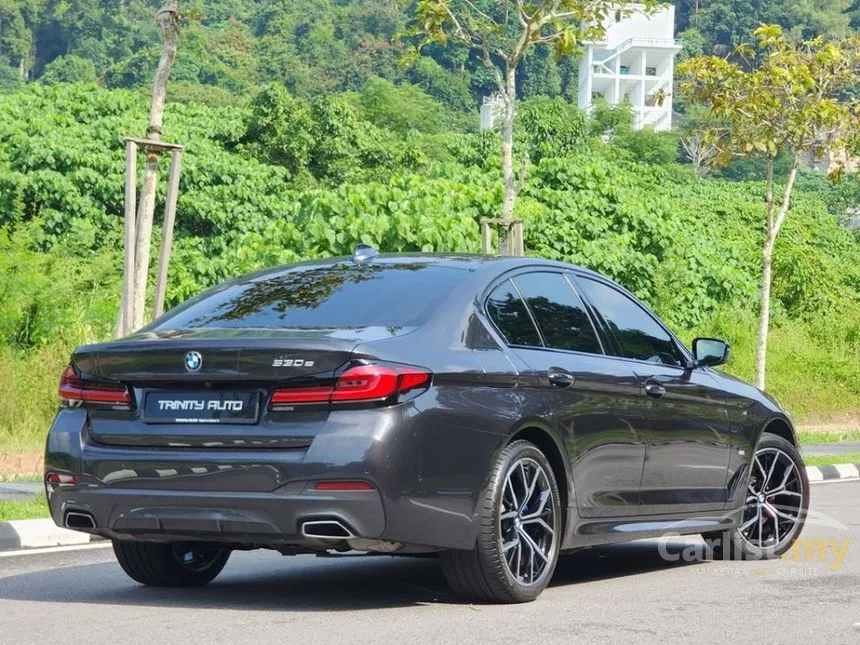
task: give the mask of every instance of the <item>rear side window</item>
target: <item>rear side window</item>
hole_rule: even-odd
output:
[[[298,267],[284,272],[226,285],[208,296],[192,301],[170,312],[157,324],[156,330],[196,328],[355,328],[378,326],[399,328],[418,326],[426,321],[467,274],[463,270],[418,262],[362,265],[344,263],[325,266]]]
[[[488,298],[486,306],[488,314],[509,345],[532,346],[541,347],[542,343],[539,335],[524,303],[510,281],[505,281],[493,290]]]
[[[603,353],[590,319],[581,300],[564,277],[560,273],[544,272],[537,272],[516,276],[513,280],[532,312],[548,348],[599,354]]]
[[[577,282],[591,303],[610,328],[624,357],[657,363],[680,366],[684,364],[684,358],[673,339],[657,321],[635,301],[611,286],[581,276]]]

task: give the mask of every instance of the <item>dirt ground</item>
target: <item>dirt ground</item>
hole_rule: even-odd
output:
[[[41,477],[43,466],[43,455],[40,453],[23,453],[25,454],[0,455],[0,481],[4,481],[27,478]]]

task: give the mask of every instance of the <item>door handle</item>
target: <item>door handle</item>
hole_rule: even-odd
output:
[[[550,368],[547,373],[550,383],[554,386],[563,389],[572,386],[575,381],[575,376],[572,374],[560,368]]]
[[[644,387],[646,395],[647,395],[653,398],[659,398],[665,395],[666,391],[665,387],[658,383],[654,381],[647,381]]]

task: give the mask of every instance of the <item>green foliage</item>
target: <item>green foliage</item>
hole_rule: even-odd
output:
[[[268,162],[284,166],[290,177],[305,184],[317,180],[330,184],[372,177],[374,173],[407,162],[420,162],[420,151],[405,149],[394,133],[380,128],[362,118],[350,98],[340,95],[310,100],[291,96],[285,87],[274,84],[255,97],[243,142]],[[379,109],[378,116],[387,105],[373,104]]]
[[[679,135],[675,132],[655,132],[651,130],[643,129],[623,132],[612,139],[612,146],[618,149],[637,162],[648,164],[664,165],[677,163],[679,154]]]
[[[5,92],[12,91],[23,84],[18,71],[8,64],[8,60],[4,57],[0,55],[0,91]]]
[[[53,246],[50,254],[37,252],[41,230],[40,221],[21,228],[12,235],[0,228],[0,309],[4,313],[0,319],[0,344],[21,349],[41,347],[58,342],[71,346],[82,338],[101,338],[109,333],[111,319],[117,307],[117,254],[104,250],[94,254],[87,251],[93,244],[94,228],[87,220],[78,220],[62,241]]]
[[[447,120],[447,116],[444,106],[417,87],[409,84],[396,85],[383,79],[371,77],[367,81],[358,96],[357,101],[363,117],[377,126],[402,134],[414,131],[429,133],[438,133],[443,131]]]
[[[682,44],[682,48],[677,57],[676,62],[681,63],[688,59],[703,55],[705,52],[706,39],[702,32],[695,28],[689,28],[679,34]]]
[[[731,61],[715,56],[706,56],[690,59],[680,65],[678,70],[682,77],[681,92],[684,96],[707,106],[714,118],[722,123],[709,132],[709,138],[719,151],[716,160],[725,166],[734,157],[773,160],[780,151],[789,148],[794,157],[816,151],[824,145],[834,154],[851,147],[860,129],[860,102],[853,105],[836,100],[843,88],[857,83],[860,60],[860,36],[830,42],[820,37],[797,44],[790,41],[778,25],[762,25],[754,31],[760,51],[759,56],[749,45],[738,48],[739,62]]]
[[[43,70],[40,80],[43,84],[49,85],[59,83],[93,83],[97,80],[96,69],[93,61],[71,54],[65,56],[61,56],[48,63]]]
[[[632,106],[626,102],[612,104],[600,97],[594,102],[591,117],[591,133],[598,136],[608,136],[627,133],[632,130],[634,118]]]
[[[452,109],[458,111],[473,110],[475,106],[475,101],[472,95],[468,79],[461,74],[457,74],[445,68],[433,59],[428,57],[421,57],[413,66],[410,72],[410,81],[428,94]]]
[[[562,94],[563,81],[557,60],[547,48],[540,48],[528,53],[523,62],[520,87],[520,95],[525,98],[541,96],[547,96],[554,97]]]
[[[798,2],[794,0],[708,0],[707,2],[685,3],[690,7],[699,7],[698,14],[681,16],[681,25],[688,22],[707,35],[708,44],[706,50],[732,47],[747,40],[749,34],[761,24],[781,24],[794,40],[810,38],[820,35],[830,38],[838,38],[846,35],[849,29],[850,17],[849,10],[855,0],[828,0],[824,2]]]
[[[538,162],[545,157],[563,157],[572,154],[583,144],[588,136],[588,118],[583,111],[561,98],[539,97],[521,101],[518,108],[518,122],[523,131],[522,139],[532,160]]]

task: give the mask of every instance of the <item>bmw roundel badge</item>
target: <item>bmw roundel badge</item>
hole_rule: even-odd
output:
[[[199,371],[202,367],[203,361],[202,355],[196,351],[191,351],[186,354],[184,361],[186,369],[193,372]]]

